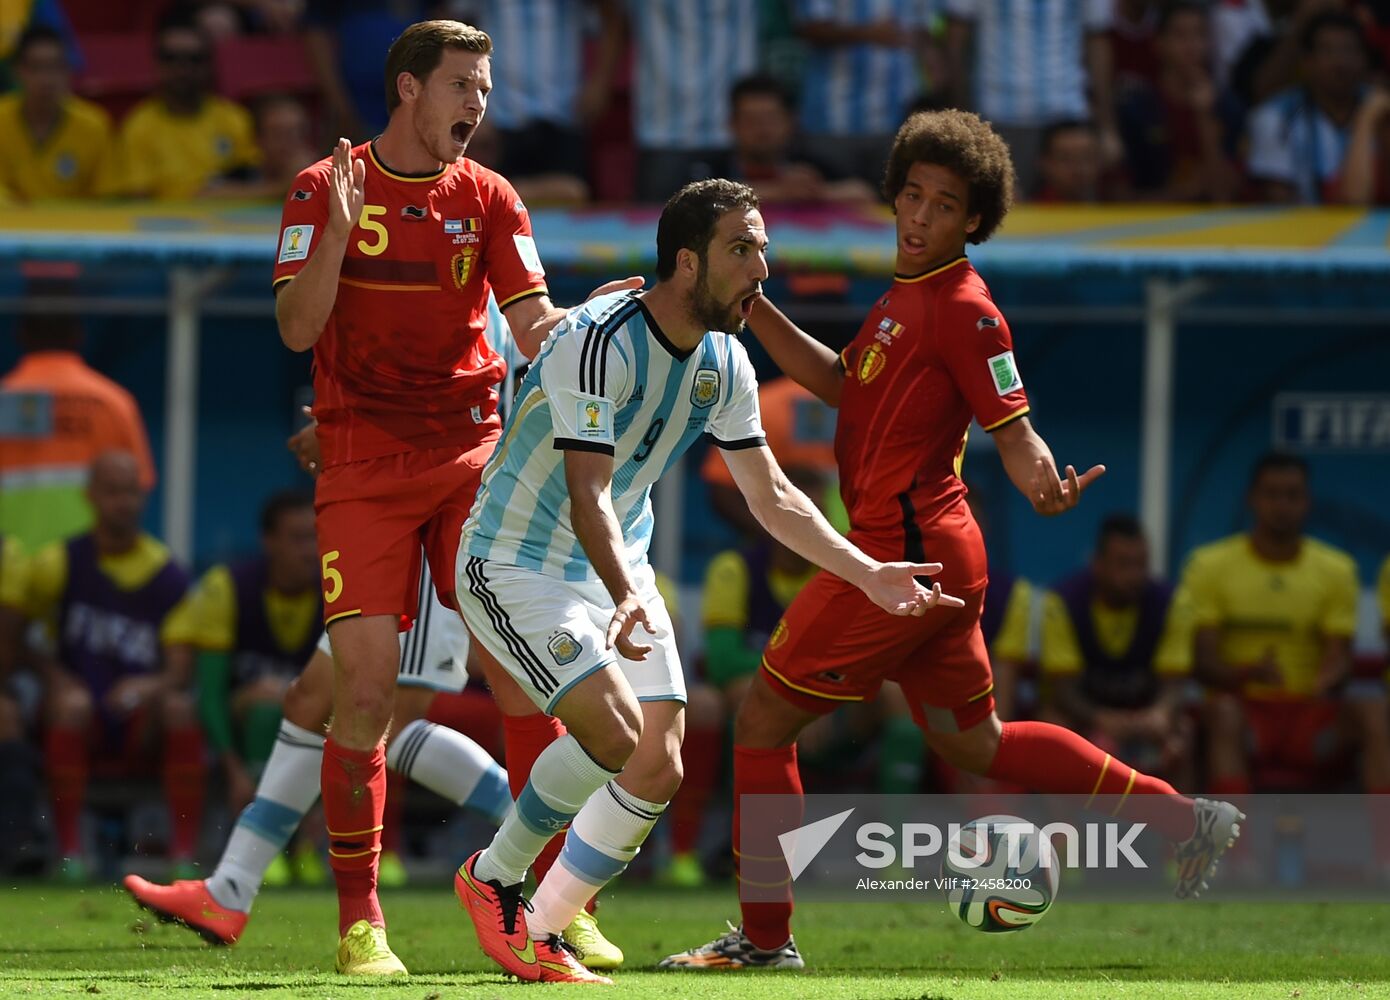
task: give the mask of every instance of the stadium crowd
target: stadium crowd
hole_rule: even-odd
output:
[[[1036,0],[1038,18],[1009,18],[1002,0],[842,2],[757,0],[472,0],[441,4],[241,0],[177,4],[37,0],[0,29],[0,57],[15,89],[0,98],[0,194],[19,203],[55,198],[283,198],[297,172],[341,133],[359,142],[382,127],[380,56],[401,27],[427,14],[463,17],[493,34],[495,97],[469,154],[503,171],[529,203],[659,202],[685,182],[714,175],[745,179],[769,203],[875,204],[890,136],[912,108],[973,106],[1010,141],[1024,194],[1038,201],[1270,201],[1368,204],[1390,200],[1390,96],[1377,81],[1390,47],[1390,9],[1379,3]],[[0,454],[0,871],[51,866],[75,880],[91,877],[91,839],[81,828],[89,786],[158,775],[170,816],[162,849],[177,866],[194,861],[211,776],[234,812],[244,804],[277,733],[286,686],[318,640],[320,574],[307,493],[264,498],[261,553],[195,577],[139,525],[156,474],[131,396],[83,364],[75,322],[31,314],[20,325],[22,360],[0,385],[51,407],[51,431]],[[1154,577],[1142,527],[1124,513],[1105,519],[1089,562],[1056,580],[1027,581],[995,566],[985,612],[1001,717],[1056,720],[1173,784],[1217,793],[1344,788],[1390,794],[1390,725],[1380,664],[1352,657],[1360,585],[1352,558],[1302,533],[1316,485],[1297,456],[1269,453],[1251,465],[1248,531],[1192,551],[1175,581]],[[786,607],[814,569],[757,528],[715,451],[702,468],[712,506],[743,538],[708,564],[684,752],[686,781],[671,809],[664,875],[676,884],[699,884],[727,853],[716,837],[731,717]],[[867,787],[886,792],[972,787],[931,757],[892,684],[874,704],[851,706],[815,725],[802,741],[809,790]],[[797,484],[837,515],[832,411],[784,378],[762,387],[762,414],[770,445]],[[439,697],[430,713],[496,751],[499,722],[484,691]],[[292,849],[300,879],[325,881],[318,847],[307,841]],[[1390,633],[1390,559],[1379,577],[1381,627]]]
[[[889,139],[909,110],[950,106],[977,109],[1010,143],[1023,197],[1044,202],[1153,201],[1384,204],[1390,197],[1390,97],[1384,73],[1390,50],[1390,7],[1376,0],[1033,0],[1034,17],[1013,17],[1005,0],[641,0],[424,0],[387,4],[317,0],[60,0],[7,4],[0,26],[0,83],[14,88],[0,98],[0,193],[21,202],[52,198],[281,197],[298,169],[322,155],[340,134],[361,142],[383,127],[379,65],[390,39],[413,20],[444,15],[480,25],[496,39],[493,100],[470,154],[504,173],[530,203],[659,202],[687,181],[720,175],[752,183],[764,201],[809,204],[876,202]]]

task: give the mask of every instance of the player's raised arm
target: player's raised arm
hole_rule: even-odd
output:
[[[764,296],[758,296],[749,318],[749,327],[783,372],[832,407],[838,407],[844,376],[844,368],[839,357],[830,349],[802,330]]]
[[[327,181],[316,189],[299,186],[302,174],[286,203],[276,274],[276,317],[282,341],[292,350],[300,352],[313,348],[327,323],[336,300],[341,267],[350,234],[362,212],[364,202],[365,162],[352,156],[349,140],[339,139]],[[300,215],[316,221],[299,221]]]
[[[916,577],[935,575],[943,569],[941,563],[880,562],[868,556],[836,531],[821,514],[812,501],[788,480],[765,444],[744,448],[726,449],[724,456],[734,480],[747,499],[750,511],[774,538],[805,558],[861,589],[873,602],[891,614],[920,616],[933,607],[964,607],[963,600],[942,593],[938,583],[929,590],[916,581]]]

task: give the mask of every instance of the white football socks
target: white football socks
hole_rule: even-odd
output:
[[[565,827],[595,791],[616,775],[592,759],[572,734],[568,733],[550,744],[540,755],[533,766],[527,783],[489,846],[477,860],[473,875],[483,881],[497,881],[504,886],[521,882],[530,866],[553,835]]]
[[[214,872],[206,881],[206,889],[218,903],[227,908],[249,913],[262,882],[266,868],[286,846],[305,815],[319,796],[324,737],[282,719],[276,743],[262,773],[254,800],[240,813]]]
[[[623,789],[616,781],[610,781],[592,794],[573,820],[557,863],[551,867],[531,901],[533,909],[527,920],[531,938],[541,939],[563,932],[588,902],[605,884],[625,870],[668,805],[644,800]]]
[[[455,730],[420,719],[407,724],[394,738],[387,750],[387,766],[451,801],[489,817],[494,824],[500,825],[512,802],[506,773],[480,745]]]

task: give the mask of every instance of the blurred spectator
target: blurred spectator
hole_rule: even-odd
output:
[[[204,798],[204,745],[188,689],[194,633],[186,574],[161,543],[139,529],[147,493],[141,484],[139,462],[129,453],[111,451],[99,455],[91,465],[88,492],[97,517],[91,531],[39,549],[29,564],[25,613],[46,625],[53,647],[41,666],[45,711],[44,755],[53,807],[53,822],[65,879],[82,881],[89,873],[80,835],[80,822],[90,770],[96,762],[104,776],[141,774],[154,756],[159,758],[171,825],[170,857],[187,872],[195,849]]]
[[[930,62],[936,52],[928,34],[934,15],[934,2],[924,0],[794,0],[798,34],[810,45],[802,80],[802,127],[821,159],[842,176],[853,176],[877,188],[882,182],[888,149],[913,100],[930,85],[941,86],[944,69]]]
[[[1263,195],[1270,201],[1314,203],[1328,200],[1335,192],[1333,185],[1342,169],[1354,121],[1369,79],[1368,54],[1358,21],[1345,13],[1328,12],[1311,19],[1300,36],[1303,83],[1273,97],[1252,112],[1249,123],[1248,174],[1261,186]]]
[[[447,14],[448,3],[414,0],[307,0],[305,41],[307,53],[324,102],[325,133],[332,141],[341,135],[356,144],[381,133],[387,122],[382,70],[390,44],[412,23]]]
[[[1121,98],[1118,120],[1125,145],[1128,178],[1134,194],[1141,198],[1184,202],[1233,200],[1243,182],[1236,163],[1242,111],[1236,99],[1217,84],[1212,74],[1210,23],[1207,5],[1190,0],[1179,0],[1163,8],[1154,42],[1159,64],[1154,83],[1133,85]]]
[[[109,156],[112,128],[108,114],[98,106],[73,95],[64,37],[55,29],[38,24],[27,29],[15,46],[13,70],[19,86],[18,92],[0,97],[0,135],[6,136],[5,153],[0,158],[0,186],[22,201],[51,198],[85,198],[107,193],[109,186]]]
[[[731,131],[734,149],[711,164],[711,175],[738,180],[751,185],[764,203],[790,202],[807,203],[871,203],[877,201],[874,189],[858,178],[844,176],[794,140],[796,127],[792,97],[778,80],[768,75],[753,75],[737,82],[731,91]]]
[[[1117,98],[1122,98],[1128,87],[1138,84],[1152,84],[1157,76],[1158,58],[1153,45],[1163,4],[1160,0],[1116,0],[1109,34],[1115,71],[1114,85]]]
[[[167,21],[155,36],[160,81],[157,93],[137,104],[124,121],[119,135],[120,191],[130,196],[166,199],[191,199],[221,180],[246,180],[259,162],[252,118],[244,107],[213,94],[211,46],[203,33],[189,22]]]
[[[320,573],[312,495],[289,491],[269,498],[261,512],[261,554],[242,562],[212,566],[199,581],[193,602],[198,652],[196,669],[199,713],[210,748],[219,757],[225,773],[232,812],[238,811],[253,798],[256,780],[277,740],[286,690],[315,650],[321,631]]]
[[[1241,793],[1254,789],[1329,788],[1326,783],[1341,778],[1338,752],[1349,744],[1360,746],[1362,786],[1373,792],[1390,792],[1390,722],[1383,688],[1348,687],[1358,596],[1357,568],[1349,555],[1303,534],[1311,503],[1306,462],[1291,454],[1269,453],[1255,463],[1246,499],[1252,516],[1251,531],[1203,546],[1191,554],[1182,583],[1191,598],[1196,628],[1194,663],[1197,678],[1210,688],[1204,720],[1210,776],[1206,787],[1214,794]]]
[[[234,35],[254,32],[283,33],[295,30],[304,14],[305,0],[182,0],[170,8],[176,13],[193,22],[213,43]]]
[[[818,470],[834,481],[838,474],[833,447],[836,413],[812,393],[787,376],[781,376],[760,384],[758,393],[760,413],[768,446],[785,469],[794,466]],[[748,508],[717,448],[710,448],[700,472],[708,486],[711,506],[719,516],[741,533],[751,538],[761,538],[766,534]],[[828,519],[843,530],[848,528],[845,512],[836,490],[830,490],[825,507]]]
[[[625,44],[625,22],[619,0],[483,0],[478,5],[477,24],[491,36],[494,47],[491,70],[494,88],[488,103],[487,116],[500,132],[501,159],[490,165],[512,181],[540,175],[570,176],[582,181],[586,174],[584,131],[609,105],[613,81]],[[595,39],[593,65],[585,69],[586,22],[592,12]]]
[[[37,823],[39,796],[39,762],[36,751],[26,737],[21,699],[14,685],[20,657],[26,580],[26,564],[22,550],[14,539],[0,535],[0,874],[34,874],[41,861]]]
[[[1100,141],[1095,129],[1090,122],[1077,120],[1054,123],[1043,131],[1040,143],[1038,167],[1039,183],[1035,200],[1046,203],[1085,203],[1099,200],[1102,174]]]
[[[1325,14],[1346,12],[1346,0],[1245,0],[1241,3],[1217,4],[1214,12],[1218,57],[1223,61],[1233,53],[1229,84],[1248,108],[1260,104],[1297,83],[1306,72],[1303,38],[1309,27]]]
[[[12,70],[19,43],[27,30],[32,27],[46,27],[59,32],[65,46],[68,50],[69,62],[73,62],[76,54],[75,42],[67,19],[58,0],[27,0],[27,2],[12,2],[0,3],[0,92],[7,90],[13,85]]]
[[[631,0],[629,8],[634,27],[636,65],[634,85],[634,128],[638,149],[638,200],[661,203],[688,181],[711,177],[711,163],[730,148],[729,97],[734,82],[755,70],[758,58],[758,5],[756,0]]]
[[[1020,17],[1009,0],[947,0],[948,25],[946,47],[956,106],[974,108],[1009,144],[1021,191],[1033,190],[1042,135],[1047,126],[1063,120],[1090,119],[1097,127],[1104,166],[1118,162],[1123,152],[1117,129],[1112,89],[1113,57],[1109,34],[1112,7],[1110,0],[1037,0],[1028,17]]]
[[[322,157],[312,144],[312,128],[308,112],[303,103],[294,97],[283,95],[273,95],[257,101],[255,110],[256,138],[261,154],[260,164],[246,179],[214,183],[204,194],[211,196],[280,200],[285,197],[299,172]]]
[[[1210,6],[1214,55],[1214,69],[1218,85],[1232,90],[1246,107],[1254,100],[1262,100],[1267,93],[1256,98],[1252,93],[1253,77],[1263,56],[1267,54],[1271,43],[1272,25],[1264,0],[1225,0]],[[1278,90],[1292,81],[1292,67],[1296,62],[1297,43],[1295,30],[1291,46],[1292,56],[1289,72],[1273,90]],[[1294,0],[1310,10],[1314,5],[1325,7],[1340,0]]]
[[[1192,668],[1193,644],[1191,607],[1185,596],[1151,575],[1148,543],[1136,519],[1118,514],[1103,521],[1089,567],[1065,579],[1044,596],[1040,654],[1045,693],[1044,717],[1070,728],[1135,766],[1190,787],[1194,731],[1189,719],[1182,711],[1185,691]]]
[[[87,366],[78,352],[83,338],[77,315],[34,311],[19,318],[18,340],[23,356],[17,366],[0,380],[0,524],[30,552],[45,544],[88,529],[93,520],[85,489],[88,466],[98,453],[111,449],[126,450],[135,456],[143,489],[153,489],[155,474],[143,420],[132,396],[119,385]],[[56,298],[72,292],[71,282],[42,280],[29,282],[25,295]]]
[[[1353,121],[1350,139],[1334,200],[1357,205],[1390,204],[1390,92],[1381,87],[1373,87],[1366,94]]]
[[[581,176],[559,170],[530,171],[527,176],[509,179],[521,200],[529,206],[537,205],[568,206],[585,204],[589,199],[589,187]],[[469,159],[495,170],[507,157],[505,139],[492,123],[490,110],[480,121],[469,141],[466,154]]]

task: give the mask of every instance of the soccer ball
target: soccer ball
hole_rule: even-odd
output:
[[[1025,929],[1041,919],[1056,899],[1061,865],[1050,844],[1031,823],[1014,816],[995,815],[978,819],[961,827],[957,835],[952,837],[942,863],[942,885],[950,910],[968,926],[984,932],[1009,932]],[[1017,842],[1016,864],[1010,865],[1009,841]],[[1008,829],[1010,825],[1026,827],[1026,832]]]

